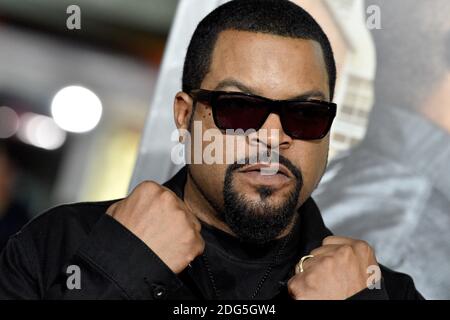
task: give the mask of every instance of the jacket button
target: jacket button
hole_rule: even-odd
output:
[[[163,299],[167,296],[167,292],[166,288],[162,285],[158,284],[153,284],[152,287],[153,298],[156,299]]]

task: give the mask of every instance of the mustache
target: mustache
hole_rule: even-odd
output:
[[[229,165],[227,169],[229,173],[240,169],[250,164],[254,164],[260,162],[258,159],[263,159],[257,155],[253,155],[240,159],[234,163]],[[292,174],[297,180],[302,181],[302,176],[301,169],[296,167],[290,160],[280,154],[276,154],[279,164],[284,165]],[[274,159],[273,155],[271,155],[271,159]],[[271,162],[271,164],[276,164],[276,162]]]

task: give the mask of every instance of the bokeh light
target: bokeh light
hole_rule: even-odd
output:
[[[4,138],[2,139],[8,138],[14,135],[18,129],[19,122],[19,118],[17,114],[12,108],[5,106],[0,106],[0,138]]]
[[[87,132],[95,128],[99,122],[102,114],[102,104],[99,98],[95,93],[88,89],[80,86],[68,86],[57,92],[53,99],[51,106],[51,112],[56,124],[66,131],[74,132],[78,133]]]
[[[66,139],[66,132],[59,127],[51,117],[30,113],[25,113],[20,118],[20,126],[17,134],[20,140],[26,143],[42,149],[51,150],[57,149],[62,146]]]

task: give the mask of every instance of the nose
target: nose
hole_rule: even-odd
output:
[[[282,149],[286,149],[290,147],[293,141],[293,139],[288,135],[283,130],[280,118],[278,114],[271,113],[266,120],[262,127],[258,130],[257,134],[253,135],[250,140],[250,143],[258,144],[262,144],[269,149],[273,149],[277,148]]]

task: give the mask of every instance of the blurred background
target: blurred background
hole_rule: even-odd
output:
[[[148,178],[164,183],[179,167],[170,162],[170,152],[174,143],[169,136],[175,128],[172,119],[172,99],[181,86],[181,70],[187,45],[197,23],[209,12],[226,0],[0,0],[0,246],[27,221],[49,207],[68,202],[105,200],[122,197],[140,181]],[[335,101],[339,106],[336,120],[331,131],[330,162],[338,164],[365,140],[372,108],[375,100],[376,52],[372,33],[383,32],[384,17],[390,9],[378,11],[381,0],[294,0],[316,18],[330,38],[337,62],[338,74]],[[327,185],[337,173],[331,169],[317,194],[325,219],[337,226],[344,220],[336,221],[330,218]],[[427,14],[432,17],[439,9],[435,8]],[[434,114],[435,119],[443,119],[441,114]],[[339,209],[347,210],[351,203]],[[403,0],[386,2],[407,3]],[[388,67],[395,71],[395,63]],[[338,203],[341,195],[331,204]],[[338,185],[333,190],[344,188]],[[450,129],[444,135],[444,142]]]
[[[0,0],[0,145],[2,190],[2,208],[6,207],[7,197],[15,200],[30,217],[51,206],[64,202],[103,200],[125,196],[129,186],[147,113],[165,108],[171,116],[173,93],[163,87],[167,102],[148,108],[155,97],[155,86],[170,28],[175,16],[178,0],[107,0],[66,1],[62,0]],[[374,57],[373,48],[363,22],[362,1],[305,1],[307,9],[318,12],[335,42],[339,58],[340,78],[337,91],[336,100],[346,103],[341,109],[335,126],[331,156],[356,144],[363,136],[372,99],[372,81],[374,69]],[[174,42],[187,43],[197,22],[222,1],[205,1],[195,0],[185,2],[184,7],[199,6],[195,12],[180,12],[180,19],[190,18],[190,30],[181,22],[183,39],[178,41],[179,31],[175,29]],[[146,176],[162,181],[175,170],[169,163],[165,172],[152,161],[147,161]],[[67,24],[74,12],[66,10],[75,3],[80,9],[80,29],[68,29]],[[162,78],[178,66],[174,61],[182,62],[185,52],[178,52],[176,57],[168,62]],[[180,75],[169,79],[174,94],[180,87]],[[162,126],[172,129],[171,117]],[[154,133],[159,131],[152,131],[153,143],[157,144]]]
[[[137,153],[137,148],[155,83],[167,36],[177,4],[176,0],[128,1],[109,1],[0,0],[0,134],[0,211],[8,206],[7,202],[15,202],[30,217],[51,206],[64,202],[96,200],[125,196]],[[72,13],[67,13],[67,8],[75,3],[80,9],[81,29],[68,29],[67,22]]]

